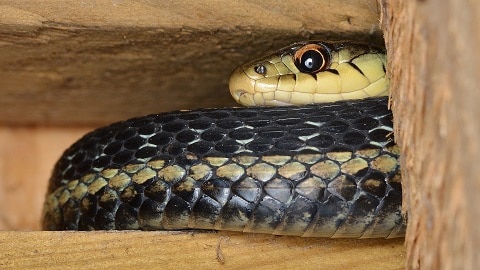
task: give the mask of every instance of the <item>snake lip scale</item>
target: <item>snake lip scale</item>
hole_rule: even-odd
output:
[[[45,230],[166,230],[199,229],[227,230],[313,237],[386,238],[403,237],[407,221],[401,212],[401,182],[399,164],[399,148],[394,142],[392,130],[392,115],[388,107],[388,82],[384,73],[385,58],[379,49],[354,43],[331,44],[316,42],[305,42],[295,44],[277,53],[241,66],[233,73],[230,86],[232,95],[251,106],[253,102],[259,102],[260,107],[204,109],[155,114],[119,122],[90,132],[66,150],[55,166],[50,181],[45,203],[43,226]],[[324,88],[323,82],[330,86],[329,93],[319,92],[324,96],[336,96],[343,100],[312,105],[269,107],[264,105],[289,104],[293,101],[317,99],[317,88]],[[270,94],[270,88],[280,89],[280,94]],[[297,83],[306,76],[310,79],[304,84]],[[361,99],[352,98],[354,92],[360,93]],[[241,95],[233,94],[238,88],[242,91]],[[297,89],[301,94],[293,97]],[[361,80],[353,84],[349,80]]]

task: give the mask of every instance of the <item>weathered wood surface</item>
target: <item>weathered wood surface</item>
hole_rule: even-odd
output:
[[[354,39],[381,42],[381,35],[378,29],[378,8],[375,0],[349,1],[307,1],[299,0],[279,2],[270,0],[262,1],[135,1],[131,0],[119,1],[102,0],[92,1],[63,1],[55,0],[33,1],[0,1],[0,124],[46,124],[76,126],[80,125],[103,124],[135,116],[165,111],[203,107],[218,107],[235,105],[226,87],[229,74],[237,65],[272,50],[299,40],[315,38],[330,39]]]
[[[62,232],[18,232],[40,229],[41,208],[51,169],[63,150],[94,126],[137,115],[185,108],[229,106],[233,104],[226,88],[228,74],[237,64],[298,39],[319,38],[370,40],[381,43],[381,36],[378,31],[378,11],[375,1],[327,1],[308,2],[297,0],[285,2],[265,1],[222,2],[218,1],[112,1],[108,0],[90,1],[10,1],[0,0],[0,124],[0,191],[0,230],[9,230],[0,232],[0,269],[24,269],[133,268],[178,268],[182,267],[221,268],[262,268],[266,269],[291,268],[314,269],[399,269],[404,265],[405,250],[402,240],[352,240],[310,239],[234,233],[202,233],[188,234],[153,232],[102,232],[84,233]],[[59,128],[54,125],[69,125],[71,128]]]
[[[480,34],[478,30],[480,23],[480,1],[457,1],[441,0],[437,1],[384,1],[382,22],[386,37],[392,83],[392,101],[396,128],[395,133],[402,150],[404,205],[409,215],[406,243],[407,247],[407,267],[414,269],[478,269],[480,265],[480,228],[477,224],[480,220],[480,167],[477,163],[480,159],[480,102]]]
[[[161,232],[0,232],[0,269],[178,269],[280,269],[402,269],[404,262],[402,239],[392,240],[353,240],[309,239],[294,237],[233,233],[181,233],[173,234]]]

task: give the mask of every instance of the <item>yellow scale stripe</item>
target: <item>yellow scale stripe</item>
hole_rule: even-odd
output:
[[[367,149],[354,152],[335,152],[324,154],[300,154],[292,157],[279,155],[265,156],[260,158],[252,156],[239,156],[231,158],[206,157],[197,164],[187,168],[183,168],[177,165],[169,165],[163,160],[153,160],[141,165],[135,164],[126,165],[120,169],[105,169],[96,174],[87,174],[79,180],[75,179],[71,180],[65,185],[52,192],[47,199],[45,210],[51,213],[56,213],[55,209],[65,204],[71,198],[80,201],[85,194],[94,194],[107,185],[112,190],[122,191],[133,182],[141,184],[157,176],[161,181],[170,182],[186,181],[177,188],[188,190],[194,188],[194,181],[206,180],[214,176],[234,181],[246,176],[256,180],[264,182],[272,180],[277,175],[295,181],[303,179],[295,190],[307,196],[312,190],[307,187],[317,187],[325,186],[327,182],[336,181],[331,185],[340,185],[345,181],[340,174],[341,173],[353,175],[368,166],[384,173],[391,173],[399,167],[396,156],[399,150],[397,145],[388,148],[388,152],[381,153],[379,149]],[[107,193],[99,200],[110,200],[118,196],[113,193]],[[313,176],[307,179],[302,178],[307,172],[308,166]],[[365,183],[374,186],[378,185],[374,179]],[[395,178],[391,181],[401,181]]]

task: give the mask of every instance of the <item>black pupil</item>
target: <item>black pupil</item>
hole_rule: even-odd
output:
[[[305,70],[301,70],[301,71],[306,72],[314,72],[320,69],[323,65],[323,58],[320,52],[315,50],[309,50],[304,53],[301,57],[301,67]]]

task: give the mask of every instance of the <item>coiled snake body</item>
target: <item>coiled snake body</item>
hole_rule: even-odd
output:
[[[199,229],[229,230],[315,237],[399,237],[405,234],[405,221],[401,213],[401,185],[398,160],[399,150],[393,141],[391,112],[387,109],[388,81],[385,75],[385,52],[371,46],[348,42],[342,43],[302,42],[294,44],[266,57],[239,67],[230,78],[230,89],[234,98],[243,104],[256,107],[194,110],[151,115],[120,122],[91,132],[67,149],[56,165],[50,183],[44,209],[44,230],[91,230],[132,229],[155,230]],[[319,101],[328,102],[324,104],[308,105]],[[264,107],[271,105],[284,105],[280,107]]]

